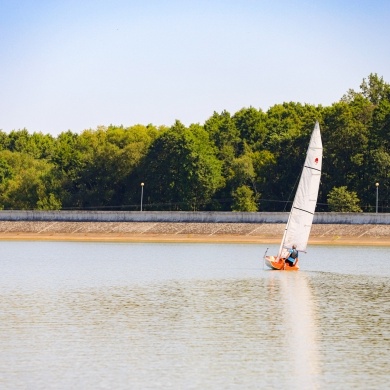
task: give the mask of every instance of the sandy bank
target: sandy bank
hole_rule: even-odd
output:
[[[42,240],[65,241],[124,242],[220,242],[243,243],[265,243],[274,244],[279,243],[286,224],[225,223],[174,223],[152,222],[63,222],[41,221],[30,222],[18,221],[0,221],[0,240]],[[314,224],[312,230],[309,244],[340,245],[380,245],[390,246],[390,225],[352,225]]]

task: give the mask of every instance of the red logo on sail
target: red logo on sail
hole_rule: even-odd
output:
[[[315,158],[314,162],[317,164],[318,164],[319,160],[318,158],[319,157]]]

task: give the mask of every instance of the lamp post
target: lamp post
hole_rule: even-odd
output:
[[[378,194],[379,184],[377,181],[375,185],[376,185],[376,213],[378,213]]]
[[[142,181],[141,186],[141,201],[140,210],[142,213],[143,209],[143,192],[144,184]]]

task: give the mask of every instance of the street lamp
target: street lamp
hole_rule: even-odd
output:
[[[141,186],[141,204],[140,211],[143,211],[143,192],[144,184],[142,181]]]
[[[378,194],[379,184],[377,181],[375,185],[376,185],[376,213],[378,213]]]

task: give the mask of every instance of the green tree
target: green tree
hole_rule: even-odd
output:
[[[9,141],[8,142],[8,146],[9,150],[19,152],[24,152],[26,149],[29,139],[31,136],[28,132],[28,130],[24,128],[25,129],[19,130],[12,130],[8,136]]]
[[[383,77],[379,77],[375,72],[375,74],[371,73],[367,79],[363,79],[363,81],[360,86],[361,91],[363,96],[369,100],[372,104],[377,105],[383,100],[390,100],[390,84],[384,82]]]
[[[232,118],[236,128],[238,130],[241,143],[243,142],[251,148],[251,150],[258,150],[263,148],[263,144],[265,140],[267,132],[266,126],[266,119],[267,117],[265,113],[252,107],[244,108],[235,113]],[[242,145],[240,150],[244,151],[245,149]]]
[[[232,156],[236,156],[239,151],[240,141],[241,141],[239,132],[229,112],[224,111],[220,114],[214,112],[212,116],[206,121],[204,125],[204,129],[209,133],[210,139],[214,142],[218,149],[220,151],[226,148],[231,149]]]
[[[67,208],[76,207],[82,207],[82,205],[79,201],[78,192],[81,179],[81,173],[85,167],[82,149],[80,148],[79,135],[70,131],[60,133],[55,141],[55,142],[52,154],[50,160],[54,165],[55,173],[61,182],[62,193],[61,200],[63,207]]]
[[[346,161],[340,163],[342,169],[337,169],[336,176],[329,172],[333,182],[325,180],[329,185],[334,185],[336,180],[339,184],[347,183],[348,187],[356,191],[360,196],[365,209],[370,210],[375,202],[375,195],[371,187],[375,181],[381,182],[382,202],[382,209],[389,207],[390,191],[388,160],[388,156],[390,133],[390,85],[376,74],[370,74],[367,79],[363,79],[359,93],[351,90],[343,97],[342,102],[346,102],[356,123],[352,125],[355,129],[355,133],[350,135],[349,139],[340,141],[336,154],[338,159],[343,159],[342,146],[344,145],[348,153],[351,148],[356,151],[353,157],[353,165]],[[362,128],[367,139],[362,141],[361,134],[355,134]],[[344,174],[344,179],[340,176]]]
[[[345,184],[349,188],[357,192],[362,192],[369,175],[366,162],[369,142],[369,136],[370,122],[366,123],[361,120],[362,107],[365,107],[364,102],[358,97],[359,103],[358,107],[353,103],[339,102],[326,109],[324,115],[323,138],[324,152],[323,189],[325,193],[329,193],[332,187],[340,187]],[[369,101],[365,100],[366,105],[370,105]]]
[[[107,128],[102,126],[94,130],[85,130],[79,135],[69,132],[63,133],[58,137],[55,151],[51,158],[57,168],[58,174],[62,179],[63,187],[63,194],[62,201],[65,207],[97,208],[112,207],[122,207],[128,200],[131,184],[130,177],[159,131],[151,125],[147,126],[138,125],[126,128],[111,125]]]
[[[0,185],[3,184],[5,184],[8,179],[12,178],[13,172],[11,166],[10,166],[5,158],[0,156]]]
[[[258,211],[257,197],[252,190],[248,186],[242,185],[236,189],[233,193],[233,202],[232,209],[233,211],[252,212]]]
[[[37,209],[40,210],[59,210],[63,207],[62,206],[61,200],[56,197],[54,193],[50,193],[46,196],[45,196],[37,201]]]
[[[53,174],[53,165],[45,160],[38,160],[27,154],[16,152],[11,152],[7,150],[0,152],[0,160],[10,173],[6,180],[2,180],[0,184],[0,205],[6,209],[35,209],[39,207],[39,202],[46,198],[49,193],[55,193],[60,192],[60,183],[50,178]],[[60,208],[60,202],[56,205]]]
[[[267,131],[267,135],[264,143],[265,147],[261,155],[261,159],[257,158],[257,174],[258,188],[266,202],[261,202],[268,210],[277,211],[283,210],[287,201],[291,200],[296,184],[301,172],[311,134],[316,120],[321,120],[322,107],[317,107],[310,105],[305,105],[290,102],[273,106],[267,112],[267,119],[266,123]]]
[[[0,130],[0,151],[3,150],[7,150],[9,147],[9,140],[8,133],[7,135],[4,131]]]
[[[221,175],[221,164],[216,155],[216,151],[210,142],[208,135],[200,125],[191,125],[188,129],[177,120],[170,129],[162,132],[153,143],[139,169],[139,176],[145,184],[145,193],[149,202],[155,205],[154,207],[159,209],[170,208],[170,204],[174,204],[174,208],[180,210],[196,210],[204,207],[211,199],[215,192],[223,183]]]
[[[375,106],[379,104],[383,100],[390,100],[390,84],[384,82],[383,77],[379,77],[376,73],[372,73],[366,78],[365,77],[360,85],[360,91],[356,91],[351,89],[342,97],[341,101],[348,102],[354,101],[358,95],[368,100],[371,104]]]
[[[330,211],[337,212],[362,212],[362,211],[359,205],[360,201],[355,191],[348,191],[346,186],[342,186],[340,187],[335,187],[329,192],[328,197],[328,203]]]
[[[286,153],[286,147],[293,144],[293,140],[300,140],[306,142],[307,136],[311,134],[316,121],[321,119],[323,108],[320,106],[316,107],[312,105],[290,102],[272,106],[267,112],[265,146],[266,144],[267,149],[277,155]],[[291,153],[292,157],[295,153]]]
[[[231,164],[232,164],[233,159],[239,155],[241,151],[241,144],[242,144],[239,132],[229,112],[223,111],[220,115],[216,112],[204,123],[204,128],[209,135],[210,139],[214,143],[217,148],[217,155],[222,164],[222,174],[225,180],[228,184],[234,175]],[[227,192],[231,192],[229,188]]]
[[[249,152],[237,158],[232,161],[232,170],[234,174],[232,181],[234,187],[238,187],[245,184],[250,184],[255,191],[255,177],[256,177],[254,168],[253,163],[253,159],[252,154]]]

